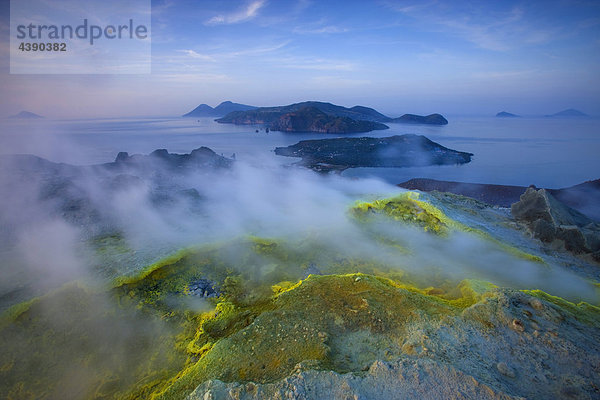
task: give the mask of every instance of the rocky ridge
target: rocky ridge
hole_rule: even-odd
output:
[[[557,200],[544,189],[537,190],[531,187],[521,196],[519,201],[511,205],[511,212],[516,220],[526,224],[534,237],[555,247],[563,247],[574,254],[589,254],[595,261],[600,262],[600,225],[577,211],[568,207]]]

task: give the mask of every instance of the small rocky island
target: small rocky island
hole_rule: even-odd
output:
[[[43,119],[44,117],[35,113],[27,111],[22,111],[17,114],[9,116],[8,118],[13,119]]]
[[[546,115],[546,117],[587,117],[588,115],[578,110],[574,109],[567,109],[550,115]]]
[[[437,114],[431,114],[426,116],[422,116],[413,114],[405,114],[400,117],[392,119],[390,122],[395,123],[426,124],[427,125],[448,125],[448,120],[441,115],[436,113]]]
[[[516,114],[515,114],[504,111],[503,111],[496,113],[496,117],[503,118],[517,118],[521,116]]]
[[[449,149],[420,135],[409,134],[380,138],[346,138],[311,140],[304,140],[290,146],[275,148],[275,154],[285,156],[302,158],[301,165],[319,171],[342,170],[353,167],[406,167],[436,165],[464,164],[470,162],[473,154]]]
[[[407,114],[397,118],[391,118],[369,107],[359,106],[348,108],[324,102],[306,101],[285,106],[267,107],[262,107],[249,110],[234,111],[215,121],[222,123],[229,123],[239,125],[262,125],[274,131],[295,132],[346,133],[368,132],[374,130],[387,129],[386,122],[437,125],[444,125],[449,122],[440,114],[433,114],[426,116]]]

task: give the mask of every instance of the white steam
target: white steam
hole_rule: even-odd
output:
[[[0,289],[6,294],[12,290],[11,281],[23,286],[35,286],[40,282],[58,283],[80,278],[83,274],[94,275],[94,268],[105,260],[94,256],[89,246],[97,236],[119,234],[130,249],[128,258],[121,258],[114,268],[113,275],[129,273],[182,247],[251,235],[298,240],[317,232],[323,248],[357,258],[371,260],[421,276],[426,282],[428,275],[456,280],[478,277],[496,284],[524,288],[540,288],[554,294],[596,301],[593,287],[582,279],[558,266],[546,267],[516,258],[485,239],[466,233],[455,232],[447,238],[435,236],[394,221],[380,223],[367,229],[352,219],[347,212],[356,200],[396,195],[403,190],[374,179],[351,180],[335,175],[321,175],[302,169],[282,167],[266,160],[254,159],[251,164],[237,161],[231,169],[168,173],[157,165],[146,165],[146,169],[118,171],[96,168],[63,171],[61,178],[48,184],[48,171],[42,170],[28,176],[36,179],[23,179],[14,176],[15,167],[3,169],[0,180],[4,187],[11,186],[10,194],[0,198],[0,220],[3,225],[2,232],[7,239],[4,250],[12,261],[1,266],[3,274],[10,270],[10,280],[4,280]],[[377,237],[386,237],[408,249],[404,253],[383,244]]]

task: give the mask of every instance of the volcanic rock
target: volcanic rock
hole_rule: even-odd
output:
[[[584,215],[560,202],[544,189],[537,190],[533,187],[529,187],[521,197],[519,201],[511,205],[511,212],[514,218],[528,226],[533,236],[546,243],[550,243],[560,240],[567,251],[577,254],[598,252],[600,245],[600,226]]]

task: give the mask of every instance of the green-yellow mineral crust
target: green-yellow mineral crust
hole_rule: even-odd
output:
[[[539,366],[536,356],[550,367],[538,373],[551,380],[571,368],[571,375],[579,377],[581,365],[600,365],[600,308],[586,303],[575,304],[541,291],[504,289],[483,280],[434,278],[425,284],[411,273],[376,260],[349,255],[323,245],[318,237],[294,241],[250,236],[211,245],[187,248],[150,266],[135,275],[118,278],[109,289],[97,290],[76,282],[5,312],[0,325],[0,339],[12,344],[0,357],[0,390],[8,398],[119,398],[182,399],[207,381],[250,382],[256,385],[275,385],[284,378],[311,370],[363,376],[373,363],[422,358],[449,365],[505,393],[527,396],[561,394],[558,386],[548,385],[539,393],[530,391],[524,377]],[[348,211],[357,224],[367,226],[380,217],[419,228],[443,240],[457,230],[497,244],[511,254],[528,260],[543,261],[538,257],[501,243],[488,234],[453,220],[413,191],[395,197],[355,203]],[[214,296],[199,296],[191,284],[199,281],[211,286]],[[375,237],[401,257],[408,249]],[[592,383],[585,381],[580,393],[593,393]],[[600,378],[597,367],[587,373],[591,380]],[[503,354],[518,353],[511,362]],[[107,334],[106,326],[114,327],[114,333]]]

